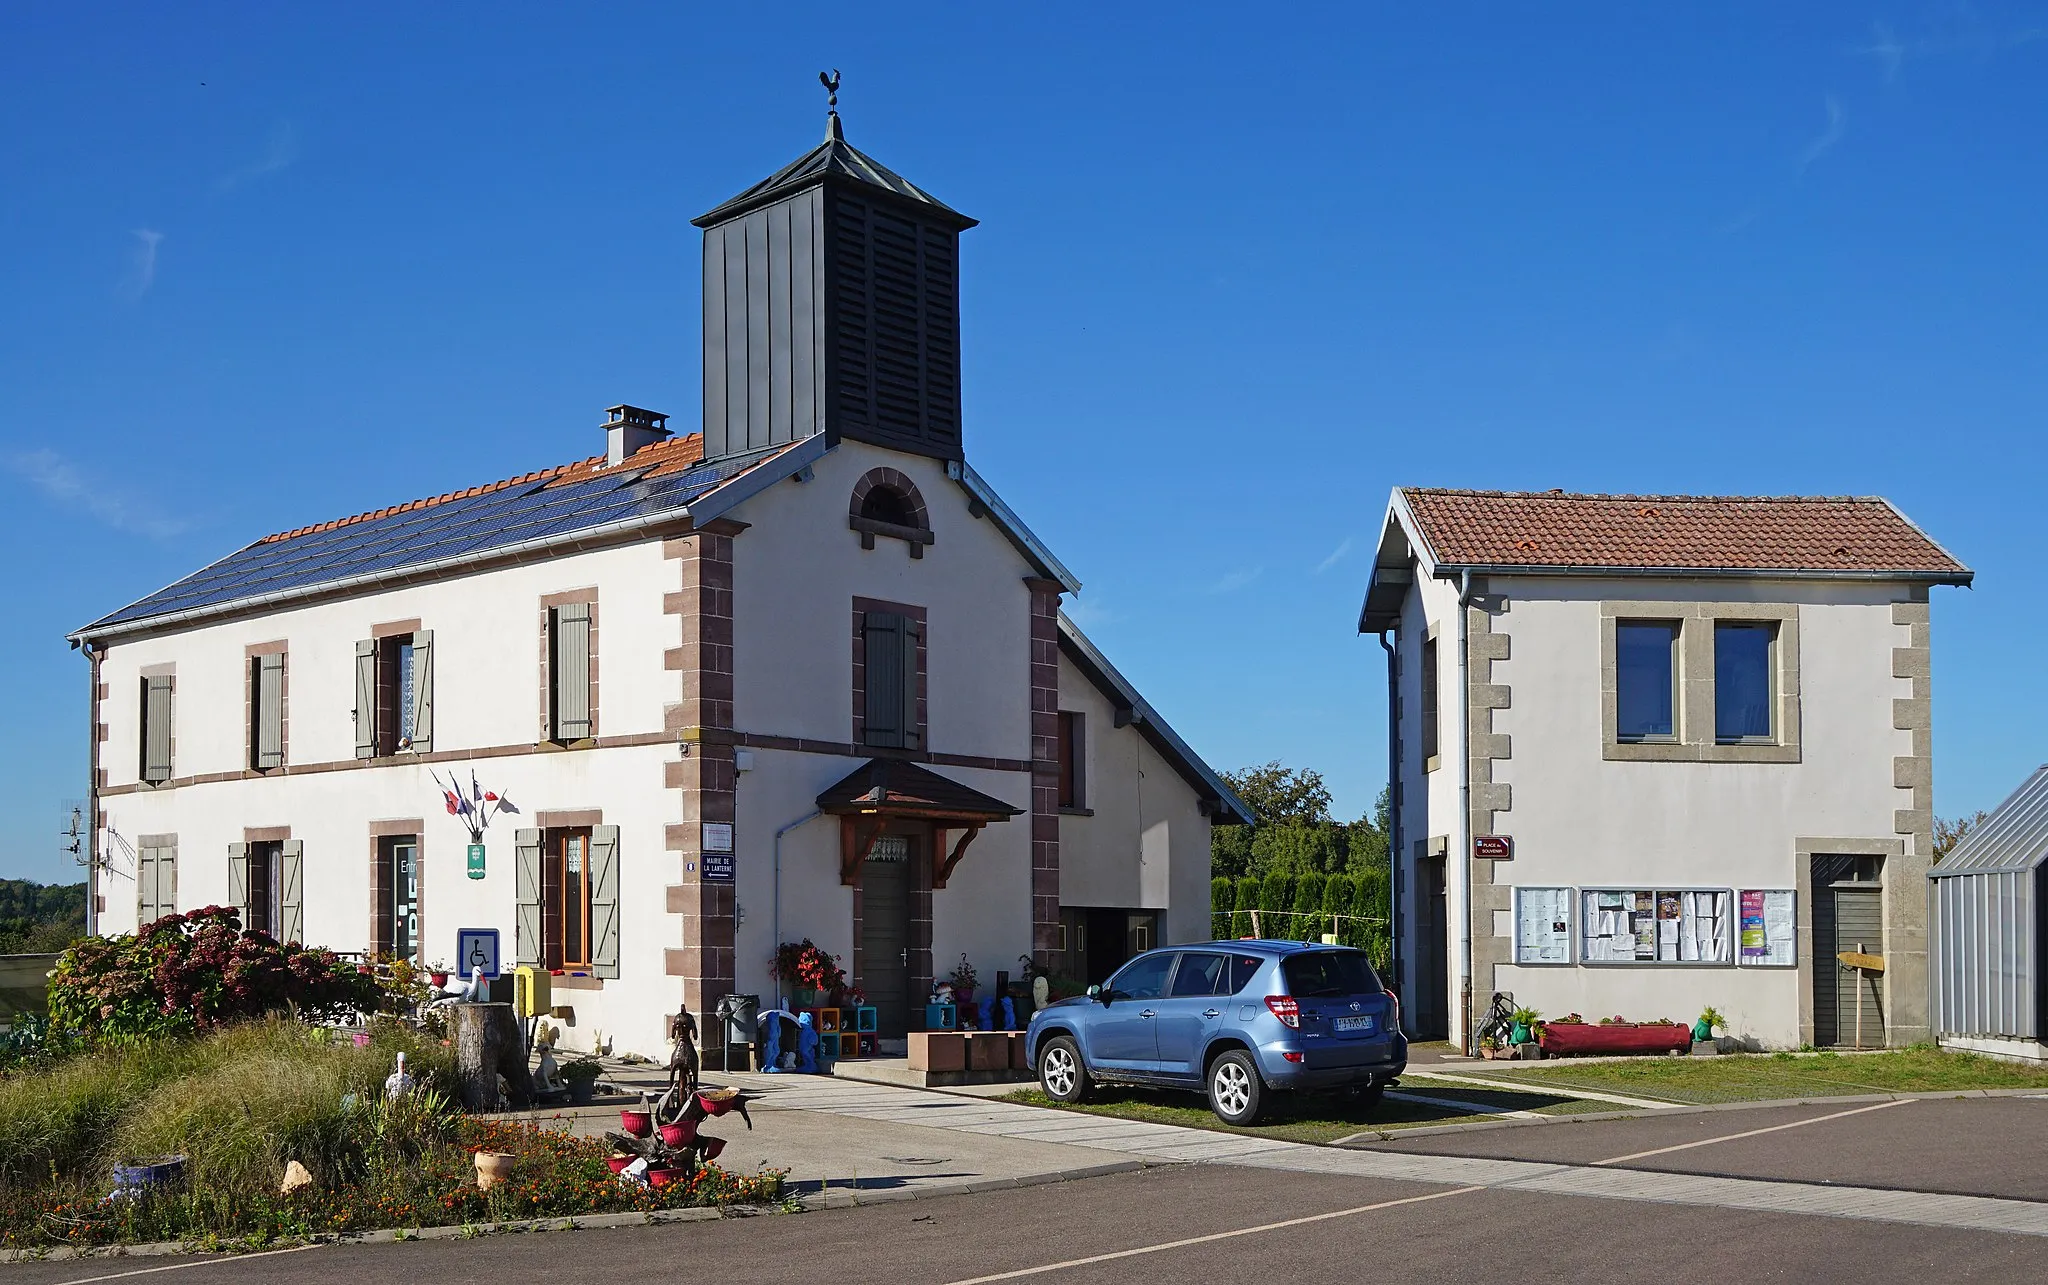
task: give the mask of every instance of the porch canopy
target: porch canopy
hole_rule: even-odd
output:
[[[841,884],[857,886],[860,870],[878,838],[894,823],[907,820],[927,822],[932,832],[932,889],[943,889],[973,840],[987,823],[1004,822],[1025,811],[906,760],[874,758],[817,796],[819,812],[840,817],[842,844]],[[949,854],[944,846],[948,830],[960,833]]]

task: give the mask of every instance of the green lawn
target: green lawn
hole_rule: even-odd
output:
[[[1468,1122],[1490,1118],[1485,1115],[1391,1097],[1372,1109],[1346,1106],[1335,1098],[1309,1095],[1280,1098],[1265,1121],[1252,1128],[1233,1128],[1216,1118],[1199,1095],[1123,1087],[1097,1089],[1087,1104],[1063,1107],[1035,1088],[1010,1093],[1004,1100],[1028,1105],[1307,1143],[1324,1144],[1359,1133]],[[1611,1105],[1551,1093],[1514,1089],[1492,1090],[1403,1075],[1399,1092],[1417,1094],[1450,1102],[1466,1102],[1495,1111],[1527,1111],[1549,1114],[1612,1109]]]
[[[2048,1069],[1929,1048],[1912,1048],[1894,1052],[1850,1055],[1781,1053],[1711,1057],[1661,1057],[1582,1063],[1567,1059],[1554,1062],[1458,1064],[1456,1074],[1538,1089],[1603,1091],[1690,1104],[1702,1104],[1877,1093],[2019,1088],[2048,1089]]]

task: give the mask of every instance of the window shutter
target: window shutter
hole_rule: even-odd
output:
[[[355,755],[359,759],[375,758],[377,750],[377,647],[374,639],[357,642],[355,651],[356,669]]]
[[[920,744],[920,727],[917,714],[918,676],[917,650],[922,628],[916,621],[906,617],[898,617],[900,625],[900,679],[899,698],[900,702],[899,725],[902,729],[901,744],[907,748],[918,748]]]
[[[158,908],[161,901],[159,890],[161,848],[151,846],[139,848],[137,877],[138,895],[137,930],[159,917],[162,913]]]
[[[244,931],[248,928],[250,920],[249,891],[249,866],[248,845],[244,843],[230,843],[228,847],[229,867],[228,902],[238,910]]]
[[[371,953],[385,955],[392,951],[395,939],[393,884],[395,877],[394,864],[388,840],[378,839],[372,845],[370,876],[371,900]]]
[[[523,828],[516,831],[515,891],[516,901],[515,941],[515,962],[519,964],[539,964],[541,959],[542,937],[541,888],[541,855],[543,830]]]
[[[903,617],[891,613],[867,612],[863,622],[864,652],[864,743],[871,746],[900,748],[904,743],[903,705],[904,641]]]
[[[303,942],[303,903],[302,888],[303,840],[292,839],[281,842],[277,877],[278,931],[274,934],[280,942],[293,943]]]
[[[433,631],[418,631],[413,634],[413,669],[414,707],[412,723],[412,749],[418,753],[431,753],[433,737],[433,670],[432,657]]]
[[[618,826],[594,826],[591,833],[590,884],[591,969],[600,978],[616,978],[620,976],[619,959],[619,911]]]
[[[589,679],[589,604],[569,604],[554,609],[550,673],[552,681],[554,710],[553,738],[565,742],[592,736]]]
[[[144,694],[143,779],[150,783],[161,783],[170,779],[172,772],[172,678],[166,675],[144,678]]]
[[[255,703],[256,727],[255,732],[254,765],[259,771],[282,766],[282,685],[284,658],[280,653],[258,656],[255,661],[256,698]]]

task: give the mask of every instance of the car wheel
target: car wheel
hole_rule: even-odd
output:
[[[1053,1100],[1064,1103],[1077,1103],[1085,1100],[1090,1088],[1090,1080],[1077,1045],[1071,1037],[1060,1035],[1049,1039],[1041,1050],[1038,1065],[1038,1077],[1042,1090]]]
[[[1241,1050],[1230,1050],[1218,1057],[1210,1066],[1207,1078],[1207,1093],[1213,1113],[1226,1124],[1241,1126],[1256,1123],[1262,1111],[1265,1089],[1255,1063],[1249,1054]]]

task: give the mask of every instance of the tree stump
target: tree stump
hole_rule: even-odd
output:
[[[463,1107],[471,1113],[496,1109],[499,1100],[498,1077],[502,1075],[508,1086],[511,1107],[524,1108],[532,1104],[532,1087],[526,1050],[520,1024],[510,1003],[473,1004],[456,1002],[443,1010],[450,1018]]]

